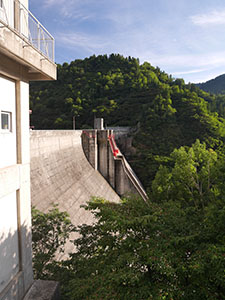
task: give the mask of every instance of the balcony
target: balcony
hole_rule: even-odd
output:
[[[56,66],[54,63],[54,39],[51,35],[26,7],[18,0],[0,0],[0,59],[2,63],[4,58],[5,63],[9,59],[13,62],[18,64],[13,69],[22,67],[18,65],[23,65],[26,78],[28,76],[27,80],[47,80],[56,79]],[[9,66],[7,62],[5,67]],[[1,57],[3,54],[5,57]]]

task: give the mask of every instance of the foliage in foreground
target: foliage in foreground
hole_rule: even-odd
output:
[[[33,261],[34,277],[37,279],[47,279],[53,273],[57,270],[56,269],[55,253],[64,253],[64,247],[67,240],[74,227],[70,221],[68,213],[64,212],[60,212],[57,206],[53,206],[53,208],[46,213],[40,211],[34,207],[32,207],[32,239]]]
[[[78,251],[72,254],[68,260],[57,264],[53,262],[55,268],[50,277],[61,281],[64,299],[71,300],[129,299],[136,300],[200,300],[204,299],[213,300],[225,300],[225,225],[224,170],[224,162],[218,160],[217,156],[213,150],[207,150],[205,145],[198,141],[190,148],[181,148],[174,151],[171,157],[171,167],[166,169],[160,168],[153,184],[152,201],[146,202],[135,197],[124,198],[119,204],[107,202],[96,197],[84,207],[95,215],[96,223],[92,225],[83,225],[76,229],[81,236],[73,242]]]

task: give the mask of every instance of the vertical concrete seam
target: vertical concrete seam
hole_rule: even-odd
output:
[[[21,164],[22,162],[22,152],[21,135],[21,88],[20,81],[16,81],[15,88],[16,86],[16,100],[15,98],[16,104],[16,130],[17,148],[17,164]]]

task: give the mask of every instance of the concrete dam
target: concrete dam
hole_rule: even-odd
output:
[[[79,225],[84,223],[91,224],[94,220],[91,213],[80,207],[83,204],[90,200],[92,196],[97,196],[113,202],[119,202],[121,196],[129,192],[139,193],[146,200],[147,196],[138,179],[124,157],[120,152],[115,143],[112,131],[108,130],[89,130],[85,131],[75,130],[35,130],[30,132],[31,180],[31,196],[32,204],[41,211],[46,212],[52,207],[53,203],[58,205],[60,211],[68,211],[73,225]],[[67,249],[68,252],[73,249]]]

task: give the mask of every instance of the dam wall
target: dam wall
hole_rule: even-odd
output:
[[[31,198],[32,204],[41,211],[46,212],[51,208],[53,203],[58,204],[59,210],[68,212],[70,216],[73,225],[90,224],[94,222],[93,215],[88,211],[79,207],[89,201],[92,196],[99,196],[110,201],[119,202],[119,197],[104,177],[98,172],[97,168],[93,168],[85,156],[82,146],[81,137],[83,131],[75,130],[35,130],[30,132],[30,147],[31,169]],[[73,251],[72,244],[66,248],[67,253]]]

